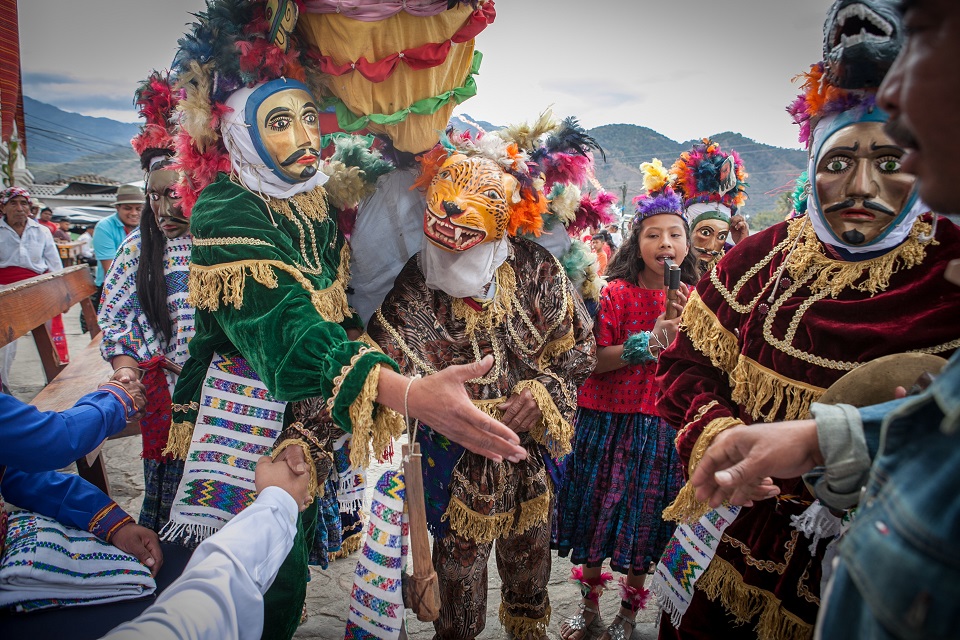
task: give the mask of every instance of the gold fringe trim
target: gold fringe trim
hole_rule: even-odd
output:
[[[530,431],[531,436],[539,443],[546,447],[553,458],[561,458],[571,452],[571,442],[574,431],[572,424],[563,417],[546,387],[539,380],[524,380],[517,383],[514,387],[512,393],[519,394],[525,389],[529,389],[542,413],[541,419]]]
[[[524,640],[530,635],[545,636],[552,614],[552,608],[547,604],[544,616],[540,618],[530,618],[511,614],[507,608],[507,604],[501,601],[499,612],[499,620],[503,627],[510,633],[512,637]]]
[[[732,400],[743,406],[754,419],[769,422],[800,419],[807,416],[811,404],[817,400],[826,390],[820,387],[813,386],[782,376],[751,359],[741,355],[734,370],[730,373],[731,395]]]
[[[268,203],[271,209],[289,219],[294,219],[294,213],[291,208],[291,203],[295,206],[302,216],[308,219],[320,222],[328,218],[328,203],[325,189],[321,185],[310,191],[297,194],[287,199],[271,199]]]
[[[708,512],[710,508],[706,502],[700,502],[696,499],[695,488],[688,481],[681,489],[675,501],[665,509],[662,514],[663,519],[683,523],[692,524]],[[715,437],[721,432],[738,425],[743,424],[741,420],[737,418],[727,416],[714,419],[705,426],[694,446],[688,466],[688,477],[692,475]]]
[[[887,253],[872,259],[856,262],[836,260],[827,256],[811,224],[806,226],[806,230],[801,242],[789,258],[788,269],[795,280],[806,279],[810,271],[818,272],[815,278],[808,285],[813,294],[828,289],[830,296],[836,298],[844,289],[849,288],[873,295],[887,289],[891,276],[902,269],[909,269],[920,264],[925,258],[927,244],[939,244],[935,239],[926,244],[919,241],[920,234],[930,234],[932,225],[917,218],[906,241]],[[800,231],[795,221],[796,230],[790,229],[794,236]]]
[[[550,515],[550,495],[549,491],[521,504],[512,512],[488,515],[484,515],[472,510],[458,498],[453,496],[442,519],[449,521],[451,530],[462,536],[481,544],[491,542],[512,533],[523,533],[533,526],[548,523]]]
[[[561,337],[548,343],[544,348],[539,360],[541,368],[545,367],[553,358],[574,348],[576,344],[573,328],[571,327],[568,333]]]
[[[297,269],[281,261],[269,260],[244,260],[208,267],[194,264],[190,266],[188,285],[188,302],[198,308],[216,312],[221,303],[233,306],[238,309],[242,308],[247,275],[270,290],[279,286],[275,270],[287,273],[310,294],[312,304],[324,320],[339,323],[351,314],[343,283],[337,279],[327,288],[319,290]]]
[[[782,603],[772,593],[744,583],[742,577],[731,564],[719,557],[714,557],[707,570],[697,582],[697,587],[712,601],[719,599],[724,608],[733,615],[738,624],[744,624],[759,616],[755,631],[759,640],[783,640],[787,638],[810,638],[814,627],[783,608]]]
[[[340,260],[337,273],[336,280],[340,282],[345,289],[349,284],[351,277],[350,267],[351,253],[350,247],[348,243],[344,242],[341,248],[340,255]]]
[[[305,462],[310,473],[310,479],[308,483],[308,492],[309,500],[308,505],[313,502],[314,497],[318,492],[318,481],[316,467],[313,461],[309,444],[301,439],[295,438],[291,438],[282,441],[274,447],[271,458],[275,461],[284,450],[291,446],[298,446],[303,452]]]
[[[350,462],[353,467],[368,468],[371,462],[371,449],[379,454],[387,449],[393,440],[401,435],[405,429],[404,420],[400,414],[385,406],[376,404],[380,371],[382,365],[377,364],[370,371],[359,394],[350,405],[349,412],[352,428],[352,444],[350,454]],[[370,350],[365,348],[358,353],[335,381],[335,391],[330,400],[331,407],[343,380],[359,358]]]
[[[176,459],[181,460],[185,460],[193,435],[195,424],[190,422],[176,422],[171,424],[168,436],[167,442],[162,452],[163,455],[171,455]]]
[[[339,550],[334,552],[328,553],[328,561],[332,562],[339,559],[345,558],[352,554],[361,548],[363,540],[363,530],[350,536],[342,542]]]
[[[452,312],[455,318],[464,320],[466,336],[472,336],[478,326],[482,326],[488,329],[500,324],[512,313],[512,300],[517,287],[516,274],[508,262],[504,262],[497,270],[494,278],[496,289],[493,299],[479,312],[468,305],[462,298],[454,298],[452,304]]]
[[[710,359],[712,365],[728,373],[735,367],[739,353],[737,338],[723,327],[712,310],[703,301],[694,289],[690,295],[681,317],[680,330],[686,334],[695,348]]]
[[[719,404],[719,401],[713,400],[700,408],[695,415],[694,418],[681,428],[678,432],[674,440],[675,446],[679,446],[681,440],[689,429],[690,429],[705,416],[708,411]]]

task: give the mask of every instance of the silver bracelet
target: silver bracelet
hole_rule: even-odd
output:
[[[419,373],[410,378],[406,387],[404,394],[404,418],[411,446],[415,440],[416,432],[416,422],[414,423],[413,432],[411,434],[408,404],[408,398],[410,389],[414,381],[418,380],[422,377]]]

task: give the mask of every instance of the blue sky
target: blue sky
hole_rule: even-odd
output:
[[[576,115],[587,128],[616,122],[648,126],[678,141],[730,130],[771,145],[797,147],[796,131],[783,109],[797,91],[789,79],[821,58],[822,23],[831,0],[677,0],[655,3],[644,0],[609,0],[536,2],[532,0],[498,0],[496,21],[477,37],[477,47],[485,54],[477,81],[480,92],[457,110],[499,125],[532,119],[551,104],[558,116]],[[131,93],[151,69],[168,67],[191,12],[204,8],[201,0],[21,0],[19,11],[24,93],[69,111],[136,122]]]

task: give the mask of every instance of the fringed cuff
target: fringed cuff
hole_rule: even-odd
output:
[[[504,628],[508,631],[513,638],[541,637],[546,636],[552,612],[550,605],[546,604],[544,615],[538,618],[531,618],[512,614],[509,610],[509,606],[506,602],[501,602],[499,613],[499,619]]]
[[[695,585],[712,601],[719,599],[724,608],[734,617],[737,624],[744,624],[760,616],[754,630],[759,640],[774,640],[782,638],[806,638],[812,636],[813,626],[783,608],[781,601],[770,592],[745,583],[742,577],[732,565],[722,558],[715,556],[707,569]]]
[[[710,507],[707,503],[697,501],[693,485],[688,482],[682,488],[674,502],[665,509],[662,514],[663,519],[684,523],[692,524],[708,512]],[[694,446],[688,465],[689,476],[691,476],[712,442],[719,433],[737,425],[743,424],[740,419],[728,416],[714,419],[705,426]]]
[[[133,518],[128,514],[116,503],[111,501],[93,516],[89,523],[87,528],[89,532],[104,541],[110,542],[114,534],[122,527],[127,524],[134,522]]]
[[[482,544],[513,533],[522,533],[534,526],[548,523],[550,515],[550,492],[545,492],[539,496],[520,504],[514,511],[488,515],[481,514],[471,509],[462,501],[455,496],[451,497],[448,507],[441,519],[449,521],[451,530],[461,536]]]
[[[363,540],[363,530],[344,539],[341,544],[340,549],[334,552],[328,553],[328,561],[330,562],[347,557],[361,548]]]
[[[339,323],[352,315],[347,300],[343,282],[338,279],[325,289],[319,290],[297,269],[281,261],[271,260],[243,260],[211,266],[191,265],[188,283],[188,302],[201,309],[212,311],[219,309],[221,303],[242,309],[247,277],[251,277],[260,284],[270,289],[278,288],[277,270],[287,273],[310,295],[311,303],[324,320]]]
[[[378,456],[388,448],[392,441],[403,433],[405,426],[402,416],[388,407],[376,404],[380,370],[383,364],[395,365],[386,355],[372,348],[364,347],[351,359],[350,364],[344,367],[334,381],[333,392],[328,401],[328,408],[335,424],[352,433],[352,444],[350,454],[351,466],[362,468],[369,467],[371,460],[371,447]]]
[[[576,340],[572,326],[570,330],[563,336],[552,341],[546,344],[540,358],[540,365],[542,369],[557,356],[566,352],[572,349],[576,346]]]
[[[826,390],[785,377],[744,356],[740,356],[730,376],[732,390],[731,399],[744,407],[754,419],[768,422],[803,419],[808,415],[811,404],[819,399]]]
[[[290,438],[282,441],[273,448],[272,459],[276,460],[284,450],[291,446],[299,446],[303,452],[305,461],[310,474],[310,479],[308,485],[308,495],[311,502],[318,491],[318,483],[316,467],[311,456],[311,452],[309,444],[303,440]]]
[[[574,430],[572,424],[563,416],[546,387],[539,380],[523,380],[516,384],[512,391],[514,395],[521,393],[525,388],[530,390],[542,414],[541,420],[531,429],[530,433],[534,440],[545,447],[554,459],[560,459],[571,452],[571,442]]]
[[[685,333],[695,349],[709,358],[713,366],[729,373],[736,365],[740,350],[735,336],[723,327],[712,310],[706,305],[694,289],[690,295],[681,317],[680,330]]]

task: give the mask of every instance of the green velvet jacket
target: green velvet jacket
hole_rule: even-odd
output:
[[[373,403],[381,363],[396,369],[398,365],[378,350],[362,342],[348,340],[346,328],[362,328],[361,320],[348,306],[345,291],[349,281],[349,248],[327,206],[326,195],[322,187],[286,200],[271,200],[270,206],[222,173],[215,182],[203,190],[194,206],[190,225],[194,240],[189,275],[190,300],[196,307],[196,334],[189,346],[190,356],[181,373],[174,393],[170,451],[183,458],[190,440],[183,441],[183,434],[192,433],[199,406],[201,387],[214,353],[245,358],[276,400],[295,401],[319,396],[327,400],[334,423],[346,431],[361,432],[361,440],[385,420],[395,421],[396,417]]]

